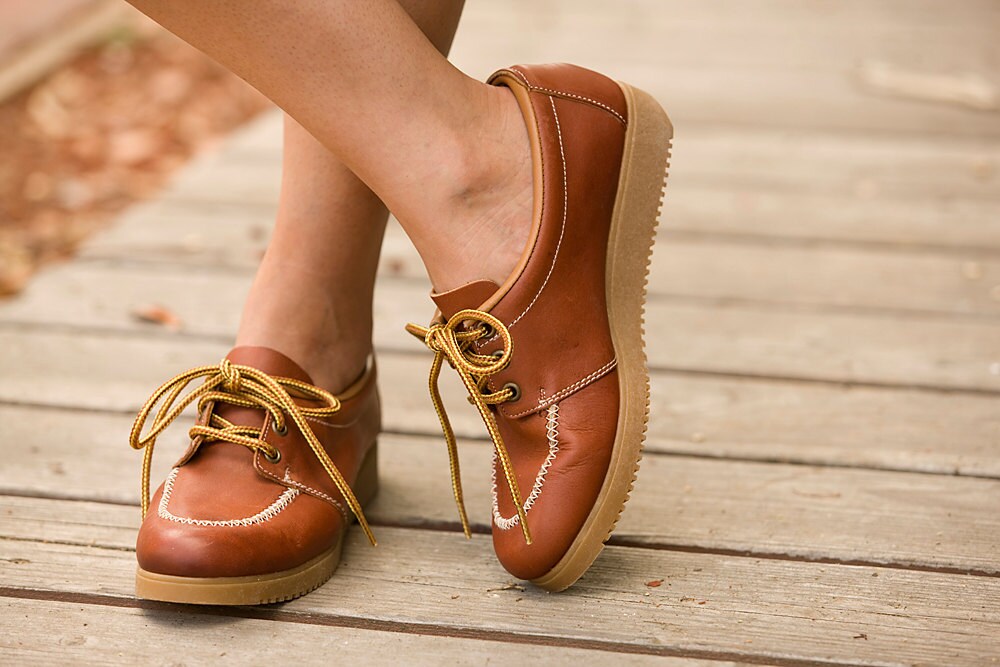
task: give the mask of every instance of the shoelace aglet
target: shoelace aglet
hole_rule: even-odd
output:
[[[463,502],[459,500],[458,507],[462,526],[465,537],[469,540],[473,539],[465,507]]]
[[[533,542],[526,522],[523,517],[520,522],[522,528],[522,532],[525,539],[526,545],[531,545]],[[523,514],[522,512],[518,514]]]

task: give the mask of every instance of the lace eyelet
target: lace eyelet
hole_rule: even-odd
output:
[[[480,325],[481,335],[479,340],[486,340],[492,338],[496,332],[494,328],[489,324],[485,322],[481,322]]]
[[[264,458],[270,463],[275,464],[279,462],[282,457],[281,452],[277,448],[273,448],[273,457],[269,452],[265,451],[263,453]]]
[[[499,349],[494,351],[491,355],[494,359],[498,359],[502,358],[504,354],[504,350],[503,349]]]
[[[278,435],[283,437],[288,434],[288,427],[287,423],[283,423],[280,428],[276,424],[272,430]]]
[[[512,382],[507,382],[502,388],[502,390],[506,389],[510,389],[512,392],[512,396],[506,402],[515,402],[519,400],[521,396],[521,389],[517,384]]]

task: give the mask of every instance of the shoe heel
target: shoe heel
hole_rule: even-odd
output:
[[[377,440],[368,450],[359,469],[353,489],[354,493],[362,507],[366,506],[374,499],[378,492],[379,477],[378,476],[378,454],[377,456],[378,445]]]

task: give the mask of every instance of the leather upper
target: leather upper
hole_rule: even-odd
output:
[[[285,434],[277,433],[266,411],[219,403],[208,406],[198,421],[206,423],[211,410],[232,423],[262,429],[261,436],[281,453],[280,461],[271,462],[258,450],[223,441],[203,442],[197,437],[155,494],[136,541],[139,567],[149,572],[188,577],[230,577],[280,572],[302,564],[334,547],[352,518],[343,498],[300,433],[292,426]],[[380,410],[373,366],[354,385],[338,396],[342,408],[327,420],[308,418],[314,434],[353,489],[362,461],[374,443],[380,427]],[[293,361],[272,349],[257,347],[239,347],[226,357],[233,363],[253,367],[277,377],[291,378],[312,384],[311,378]],[[309,406],[308,400],[295,398],[300,405]]]

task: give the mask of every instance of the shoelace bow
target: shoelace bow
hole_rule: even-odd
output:
[[[336,396],[318,387],[289,378],[275,378],[252,367],[234,364],[225,358],[219,365],[194,368],[176,376],[159,387],[147,400],[139,412],[132,426],[129,442],[133,449],[144,449],[141,490],[142,516],[146,517],[150,502],[150,468],[156,439],[190,404],[197,400],[198,414],[202,415],[208,403],[222,402],[247,408],[263,409],[272,417],[275,430],[281,433],[287,429],[287,421],[294,423],[329,476],[343,496],[373,546],[376,541],[358,501],[343,476],[330,458],[307,422],[307,417],[326,418],[340,410],[340,402]],[[197,424],[188,431],[191,438],[200,437],[206,442],[223,441],[245,446],[252,450],[261,452],[272,462],[279,454],[278,450],[261,438],[261,429],[233,424],[212,411],[207,424]],[[325,405],[317,408],[300,406],[294,401],[290,392],[295,392],[298,397],[322,401]],[[141,434],[149,415],[162,399],[162,403],[147,435]],[[178,401],[181,392],[192,382],[204,376],[205,382]]]
[[[422,339],[428,348],[434,352],[428,383],[430,395],[444,434],[448,450],[454,495],[465,534],[471,536],[463,495],[456,440],[438,389],[438,380],[443,363],[446,359],[460,376],[469,394],[470,401],[476,406],[492,440],[518,515],[526,543],[532,542],[516,476],[494,416],[488,406],[507,402],[516,396],[516,390],[509,385],[496,392],[488,392],[488,383],[490,376],[506,368],[510,361],[512,352],[512,340],[505,324],[488,313],[473,309],[466,309],[455,314],[446,322],[433,324],[428,327],[412,324],[406,325],[406,330],[416,337]],[[495,331],[503,341],[503,349],[492,355],[481,355],[470,349],[473,342],[493,336]],[[468,324],[478,323],[477,327]]]

